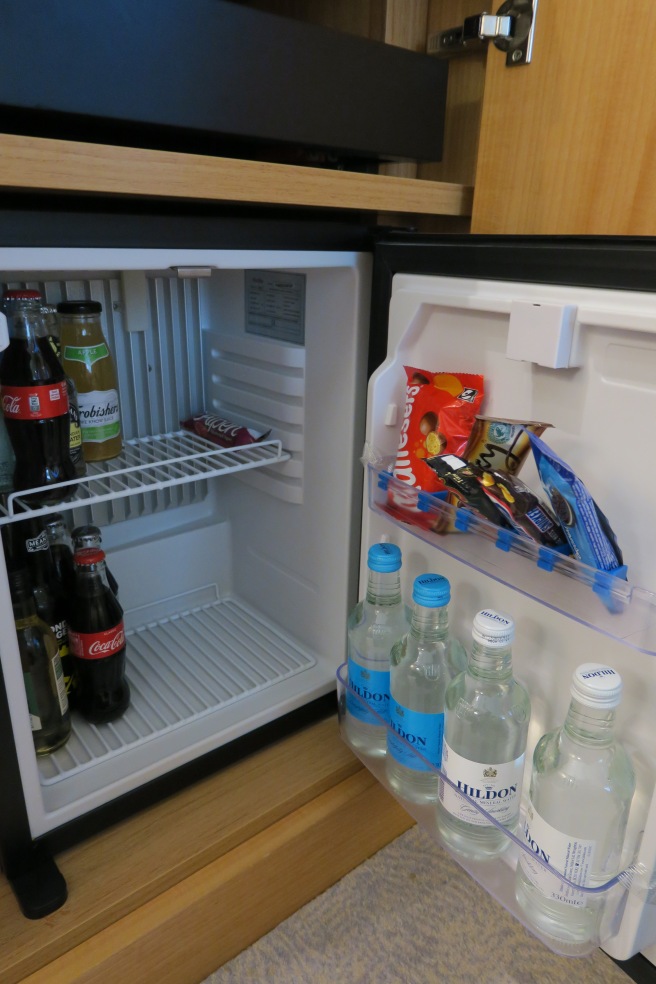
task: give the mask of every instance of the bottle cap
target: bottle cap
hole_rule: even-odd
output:
[[[571,694],[574,699],[588,707],[612,709],[620,703],[622,692],[622,681],[620,675],[613,668],[603,664],[595,663],[585,663],[578,667],[574,673],[571,686]]]
[[[58,313],[62,314],[83,315],[100,313],[102,310],[102,306],[99,302],[89,300],[87,301],[67,301],[58,303],[57,308]]]
[[[414,580],[412,598],[415,603],[424,607],[435,608],[446,606],[450,600],[450,583],[446,577],[438,574],[427,573],[419,576]]]
[[[381,542],[373,545],[369,548],[368,555],[368,566],[370,570],[377,572],[394,572],[400,569],[402,565],[402,560],[400,548],[394,544]]]
[[[75,551],[74,556],[75,565],[87,567],[105,560],[105,554],[103,550],[97,547],[87,547]]]
[[[10,289],[3,292],[3,300],[27,300],[42,301],[42,295],[39,291],[30,289]]]
[[[485,609],[477,613],[474,619],[472,633],[474,641],[486,646],[494,648],[502,648],[507,646],[513,641],[515,629],[514,622],[511,616],[492,609]]]

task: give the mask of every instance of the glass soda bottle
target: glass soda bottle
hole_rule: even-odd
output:
[[[438,797],[438,776],[427,763],[437,768],[441,767],[445,693],[452,676],[452,666],[462,667],[464,660],[463,646],[449,636],[448,605],[450,598],[450,582],[439,574],[426,573],[416,578],[413,585],[413,606],[410,629],[392,648],[390,659],[390,729],[387,734],[387,777],[392,789],[404,799],[416,802],[436,801]],[[421,753],[422,759],[413,750]]]
[[[44,526],[50,547],[55,577],[69,605],[75,589],[75,570],[73,558],[74,550],[73,539],[62,514],[54,513],[44,517]]]
[[[473,640],[466,670],[453,679],[447,688],[442,766],[443,773],[465,795],[460,795],[441,779],[437,819],[439,830],[444,841],[453,852],[467,858],[482,860],[498,855],[509,845],[510,839],[469,802],[475,802],[504,827],[514,832],[518,824],[526,745],[531,710],[528,692],[513,676],[511,647],[514,637],[514,621],[509,615],[486,608],[475,616],[472,633]]]
[[[94,525],[85,525],[74,529],[72,534],[74,551],[89,547],[94,547],[98,548],[102,547],[102,538],[100,529]],[[112,591],[118,598],[119,588],[117,581],[105,561],[107,580]]]
[[[117,456],[122,449],[121,427],[117,375],[114,361],[103,332],[101,320],[102,305],[95,301],[65,301],[56,305],[59,318],[62,361],[65,372],[74,382],[77,389],[84,456],[87,462],[108,460]]]
[[[72,494],[74,486],[60,487],[59,483],[75,479],[75,468],[70,457],[69,424],[69,404],[64,372],[48,340],[41,314],[41,294],[32,290],[12,290],[4,292],[3,303],[8,322],[10,343],[0,358],[0,390],[4,419],[15,456],[14,489],[18,491],[47,485],[45,490],[25,497],[32,506],[43,506],[60,502]]]
[[[534,753],[528,807],[523,833],[526,844],[532,853],[521,852],[516,875],[516,898],[529,923],[546,936],[571,944],[582,943],[597,939],[603,906],[603,898],[587,895],[564,883],[533,859],[533,854],[580,887],[595,887],[610,881],[620,871],[621,855],[630,807],[635,788],[635,778],[630,758],[614,734],[617,707],[621,700],[622,684],[620,675],[611,667],[596,663],[585,663],[577,668],[572,678],[570,706],[563,726],[544,735],[537,744]]]
[[[15,466],[15,457],[3,415],[0,415],[0,493],[13,491],[13,486]]]
[[[69,618],[69,641],[74,658],[77,684],[76,695],[76,708],[91,723],[98,724],[110,722],[121,716],[129,705],[130,691],[125,674],[125,637],[122,608],[108,585],[104,552],[98,548],[86,548],[75,552],[74,559],[76,573],[75,592],[71,602]]]
[[[71,730],[71,719],[57,643],[51,630],[37,615],[28,571],[23,569],[9,571],[9,582],[18,643],[35,750],[40,755],[52,752],[63,745],[69,738]]]
[[[76,476],[81,477],[87,474],[83,451],[79,412],[79,403],[75,384],[70,377],[66,375],[66,383],[69,402],[69,440],[70,456],[75,468]],[[61,362],[61,350],[59,332],[59,326],[56,307],[52,305],[42,305],[41,311],[49,341],[57,357]]]
[[[363,753],[383,757],[387,747],[387,723],[389,719],[390,652],[393,645],[405,633],[407,626],[406,614],[401,595],[400,572],[402,561],[400,548],[394,544],[382,542],[372,545],[368,552],[368,577],[366,595],[355,607],[348,620],[348,682],[344,728],[345,738],[353,748]],[[373,712],[383,718],[381,722]]]

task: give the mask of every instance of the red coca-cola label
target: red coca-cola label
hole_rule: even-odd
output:
[[[64,415],[69,412],[69,404],[65,381],[41,385],[17,386],[2,386],[0,390],[2,403],[2,412],[7,420],[33,420],[48,419]]]
[[[80,633],[73,630],[69,627],[69,645],[72,652],[77,658],[89,660],[100,659],[115,655],[121,651],[125,645],[124,625],[122,621],[113,628],[93,633]]]

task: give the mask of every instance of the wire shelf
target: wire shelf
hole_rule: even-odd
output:
[[[44,487],[9,493],[5,502],[0,505],[0,526],[32,516],[41,516],[126,497],[195,482],[216,476],[232,474],[276,464],[289,460],[290,454],[284,451],[279,440],[270,440],[250,445],[224,449],[191,432],[181,431],[126,441],[120,455],[110,461],[88,464],[88,473],[85,477],[59,484],[57,488],[70,489],[70,497],[59,503],[33,508],[29,503],[29,498],[33,493],[43,491]]]

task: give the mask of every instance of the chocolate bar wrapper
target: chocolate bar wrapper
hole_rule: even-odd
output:
[[[460,503],[485,520],[498,526],[511,529],[513,528],[509,521],[483,491],[473,470],[464,459],[452,454],[445,454],[430,458],[425,461],[436,473],[449,491],[453,492]]]
[[[182,428],[190,431],[210,441],[220,447],[229,448],[253,444],[265,440],[272,431],[259,432],[221,417],[203,411],[181,422]]]
[[[626,577],[622,554],[615,535],[607,519],[587,490],[584,484],[564,461],[537,436],[528,433],[541,482],[556,516],[576,558],[591,567]]]
[[[525,536],[538,543],[564,554],[570,554],[572,550],[556,518],[549,507],[518,477],[501,471],[479,469],[476,465],[470,465],[485,493],[501,511],[520,535]]]
[[[463,457],[469,462],[489,471],[498,471],[516,475],[520,470],[531,449],[528,432],[541,436],[545,429],[553,425],[544,422],[501,419],[485,415],[476,415],[472,430]]]

